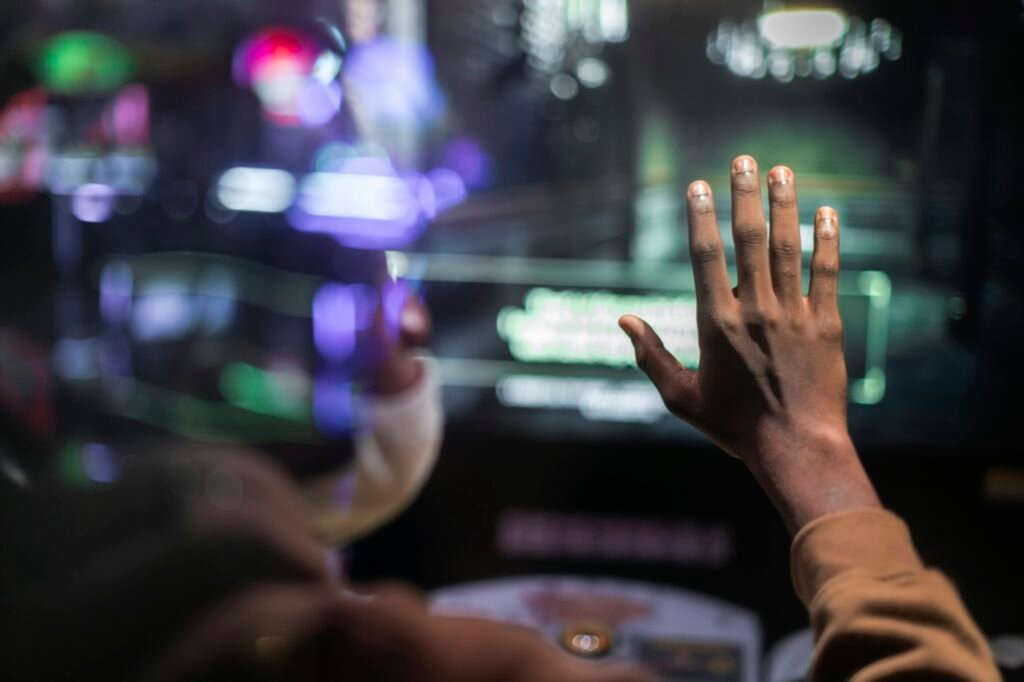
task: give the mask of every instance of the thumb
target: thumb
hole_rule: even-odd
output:
[[[618,324],[630,339],[634,348],[638,367],[645,373],[655,386],[670,411],[685,418],[696,413],[699,402],[699,391],[696,373],[685,368],[665,347],[657,333],[643,320],[633,315],[623,315]]]

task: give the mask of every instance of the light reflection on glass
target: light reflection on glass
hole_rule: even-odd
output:
[[[76,218],[86,223],[99,223],[107,221],[113,213],[115,193],[112,188],[106,185],[97,183],[89,183],[76,188],[72,194],[71,209]]]
[[[356,115],[372,126],[406,125],[424,129],[436,123],[444,110],[445,100],[436,79],[433,60],[424,46],[410,42],[383,37],[353,47],[345,61],[343,72],[343,82]]]
[[[867,25],[860,19],[829,10],[785,10],[763,13],[756,23],[750,21],[740,24],[724,20],[708,35],[706,53],[711,62],[725,66],[737,76],[759,79],[769,73],[781,83],[811,76],[824,80],[838,71],[844,78],[851,79],[874,72],[882,58],[894,62],[902,56],[902,39],[900,34],[886,19],[876,18]]]
[[[105,320],[112,324],[119,324],[128,320],[131,314],[133,281],[131,267],[123,261],[114,261],[104,266],[100,278],[100,310]]]
[[[118,479],[120,471],[120,464],[116,455],[112,449],[104,444],[91,442],[83,445],[80,455],[82,470],[86,477],[96,483],[112,483]]]
[[[300,184],[297,201],[287,217],[295,228],[304,231],[329,233],[342,243],[359,248],[387,248],[405,245],[419,234],[424,225],[419,198],[418,178],[407,179],[391,175],[371,175],[351,172],[339,173],[318,172],[305,177]]]
[[[295,178],[288,172],[280,169],[244,167],[234,167],[224,172],[216,183],[216,197],[221,206],[232,211],[275,213],[283,212],[291,205],[295,194]]]
[[[315,296],[312,311],[314,340],[318,351],[325,358],[334,362],[341,362],[347,360],[355,350],[357,321],[356,302],[353,289],[348,286],[337,284],[327,284],[320,289]]]
[[[135,300],[131,323],[132,336],[140,343],[151,343],[181,339],[193,330],[198,319],[198,311],[191,297],[181,291],[157,291],[143,293]]]
[[[321,376],[315,380],[313,395],[313,407],[314,419],[317,426],[323,433],[334,436],[344,436],[351,432],[355,419],[355,407],[352,382],[343,377]]]

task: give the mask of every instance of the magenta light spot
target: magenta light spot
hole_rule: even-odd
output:
[[[314,65],[322,50],[315,40],[291,27],[271,27],[249,37],[236,51],[232,67],[233,75],[236,83],[243,87],[250,87],[274,78],[286,73],[294,75],[307,75],[311,73]]]
[[[304,85],[313,74],[316,63],[323,51],[322,46],[315,39],[291,27],[272,27],[250,37],[236,50],[232,67],[234,79],[240,86],[252,88],[261,102],[264,112],[272,121],[284,125],[293,125],[303,123],[300,107]]]
[[[111,112],[112,125],[114,138],[120,146],[132,148],[142,148],[148,146],[150,136],[149,93],[146,87],[141,85],[130,85],[120,91],[113,105]]]

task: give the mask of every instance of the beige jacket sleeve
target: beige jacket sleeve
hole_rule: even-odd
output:
[[[304,486],[315,535],[325,544],[339,546],[372,532],[405,510],[417,496],[429,477],[437,459],[443,435],[444,417],[442,405],[440,370],[435,359],[420,357],[423,372],[418,383],[399,395],[371,398],[366,407],[367,425],[355,438],[355,460],[350,468],[308,481]]]
[[[813,522],[799,532],[792,544],[792,571],[796,592],[809,611],[817,642],[809,679],[817,681],[850,680],[858,682],[899,679],[935,679],[986,682],[1001,679],[987,644],[952,584],[943,574],[925,567],[915,551],[908,528],[899,517],[881,510],[859,510],[829,515]]]

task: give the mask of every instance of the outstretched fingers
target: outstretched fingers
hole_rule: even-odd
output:
[[[771,295],[772,287],[767,245],[768,236],[762,201],[759,172],[756,161],[752,157],[744,155],[736,158],[733,163],[731,176],[733,211],[733,232],[738,280],[737,289],[741,301],[758,302]]]
[[[697,180],[690,185],[687,192],[687,201],[689,232],[689,246],[695,281],[698,309],[704,314],[726,305],[731,305],[734,301],[727,269],[724,249],[715,212],[714,199],[708,182]]]
[[[799,304],[803,297],[801,277],[802,260],[800,226],[794,173],[786,166],[777,166],[768,173],[769,200],[771,217],[770,224],[769,251],[773,286],[778,299],[785,307]]]
[[[829,207],[822,207],[816,213],[814,231],[814,250],[811,263],[811,279],[808,299],[811,309],[817,316],[829,318],[838,318],[838,282],[840,271],[839,218],[837,212]]]

